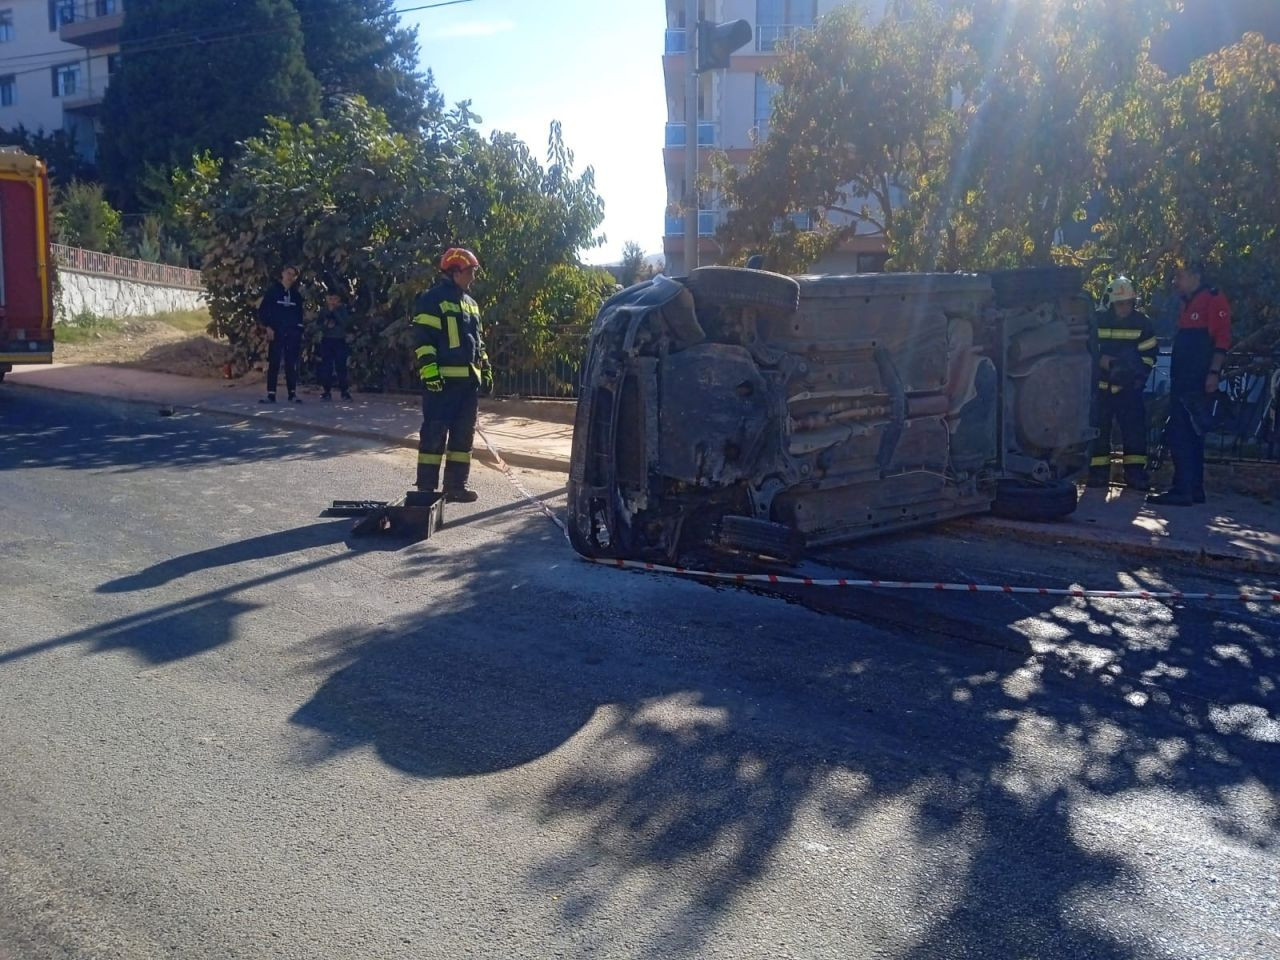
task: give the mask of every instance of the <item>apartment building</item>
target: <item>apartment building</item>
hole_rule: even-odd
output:
[[[734,164],[745,165],[753,149],[767,138],[771,104],[775,89],[764,77],[779,55],[778,48],[798,31],[813,28],[821,15],[851,0],[699,0],[700,19],[718,22],[745,19],[753,26],[753,41],[731,58],[728,70],[706,72],[698,78],[698,130],[699,170],[707,170],[711,151],[723,150]],[[663,147],[668,203],[663,243],[668,274],[685,273],[686,252],[685,224],[682,210],[685,196],[686,95],[689,78],[688,52],[691,31],[686,23],[687,0],[665,0],[667,20],[663,62],[668,119]],[[815,267],[825,272],[867,272],[881,269],[885,260],[883,236],[870,233],[853,238]],[[698,263],[704,265],[720,262],[721,252],[714,235],[726,212],[718,197],[705,194],[699,198],[698,231]],[[875,15],[883,15],[886,0],[859,0]],[[809,218],[802,214],[796,219],[803,224]]]
[[[119,36],[124,14],[125,0],[0,0],[0,128],[11,130],[21,125],[31,131],[64,129],[74,134],[81,154],[91,161],[96,154],[99,111],[110,77],[119,64]]]

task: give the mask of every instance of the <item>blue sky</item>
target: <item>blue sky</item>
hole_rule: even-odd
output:
[[[473,0],[453,6],[403,14],[403,23],[418,26],[422,67],[431,69],[448,104],[469,98],[473,110],[484,118],[484,128],[514,132],[543,158],[550,121],[559,119],[579,172],[589,165],[595,169],[597,189],[605,202],[604,247],[584,252],[585,260],[596,263],[618,260],[623,243],[634,239],[649,253],[660,253],[665,199],[662,153],[665,105],[661,58],[666,4],[658,0]],[[400,0],[396,6],[407,8],[428,0]]]

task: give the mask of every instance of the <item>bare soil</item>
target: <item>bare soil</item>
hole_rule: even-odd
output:
[[[219,378],[223,377],[223,366],[230,358],[230,347],[204,334],[188,334],[160,321],[143,319],[131,319],[122,322],[118,330],[106,332],[103,336],[78,343],[55,343],[55,361],[62,363],[118,365],[187,376]]]

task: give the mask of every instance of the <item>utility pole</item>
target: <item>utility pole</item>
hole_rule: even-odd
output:
[[[686,50],[687,66],[685,118],[685,181],[684,274],[688,276],[699,264],[698,250],[699,244],[698,228],[699,200],[697,187],[698,165],[698,109],[700,76],[698,70],[699,0],[686,0]]]

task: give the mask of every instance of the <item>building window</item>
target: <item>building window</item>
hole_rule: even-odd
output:
[[[12,42],[15,38],[13,11],[12,9],[0,10],[0,43]]]
[[[768,81],[762,74],[755,74],[754,117],[753,124],[757,143],[762,143],[767,138],[769,121],[771,116],[772,102],[779,89],[779,85]]]
[[[16,101],[16,78],[14,75],[0,76],[0,107],[6,107],[13,106]]]
[[[49,12],[49,25],[50,31],[57,31],[61,25],[74,22],[75,18],[75,7],[74,0],[49,0],[48,8]]]
[[[54,97],[63,97],[74,95],[79,87],[80,65],[75,63],[51,67],[52,85],[52,92]]]
[[[798,29],[810,28],[815,25],[817,17],[817,0],[756,0],[756,27],[757,51],[770,52],[775,50],[779,42],[786,41]]]
[[[105,16],[116,12],[117,8],[117,0],[96,0],[95,7],[95,12],[97,16]]]
[[[108,76],[114,75],[120,69],[121,57],[120,53],[107,54],[106,61],[106,67]]]

